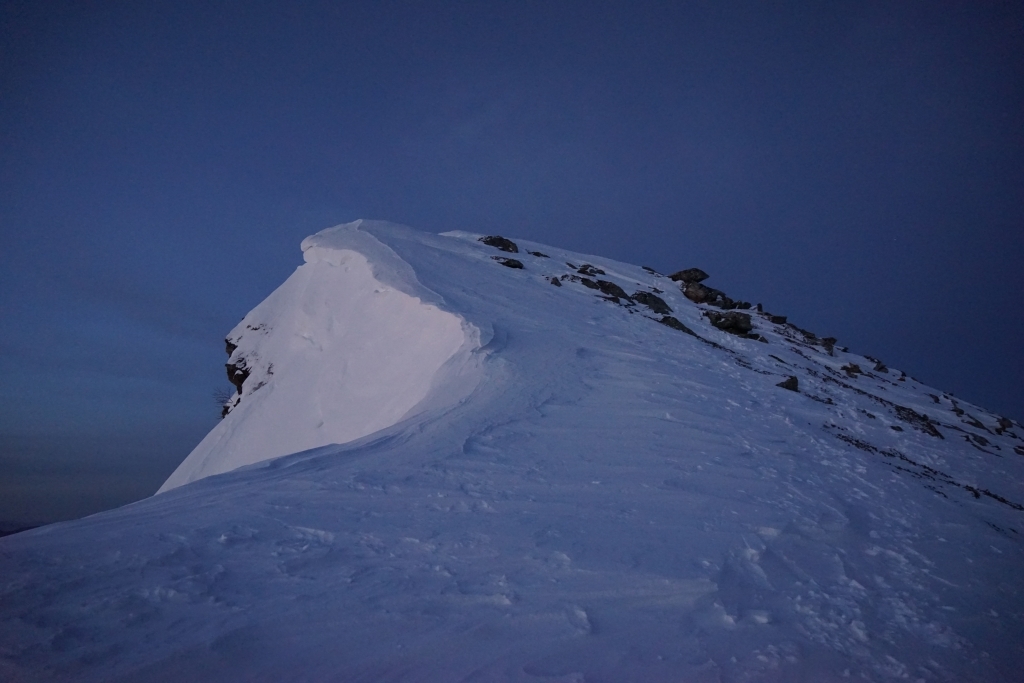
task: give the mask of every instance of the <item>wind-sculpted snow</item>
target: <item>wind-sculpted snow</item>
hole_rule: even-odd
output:
[[[478,333],[459,318],[429,302],[438,297],[418,283],[410,267],[371,235],[356,229],[334,229],[310,237],[302,244],[306,263],[241,322],[226,338],[232,350],[228,368],[239,375],[238,392],[228,404],[224,421],[205,438],[162,486],[161,492],[210,475],[222,473],[268,459],[332,443],[344,443],[395,424],[426,397],[440,370],[461,349],[469,353],[478,343]]]
[[[1021,594],[1024,446],[1022,426],[931,389],[884,365],[748,308],[753,330],[738,335],[717,329],[675,282],[637,267],[517,240],[522,270],[501,265],[502,252],[465,233],[430,236],[387,224],[366,222],[336,230],[315,248],[361,254],[377,281],[480,332],[434,371],[431,387],[412,411],[361,437],[202,479],[125,508],[0,539],[0,678],[5,680],[200,681],[1017,681],[1024,661],[1024,598]],[[266,411],[260,419],[268,432],[314,430],[304,415]],[[244,394],[225,424],[255,396]],[[796,392],[775,385],[795,376]],[[313,307],[302,314],[319,321],[324,312]]]

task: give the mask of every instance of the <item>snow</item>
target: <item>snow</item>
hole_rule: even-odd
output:
[[[634,266],[517,240],[521,253],[505,255],[466,233],[431,234],[365,220],[319,233],[303,243],[306,264],[229,334],[253,368],[238,404],[156,496],[125,508],[0,539],[0,678],[7,680],[650,681],[924,680],[1015,681],[1024,660],[1024,597],[1021,593],[1024,429],[865,359],[748,310],[766,343],[719,332],[670,280]],[[613,302],[585,285],[570,264],[591,264],[628,292],[655,289],[696,337],[666,326],[646,307]],[[799,393],[775,386],[789,375],[799,377]],[[493,256],[517,258],[524,269],[504,268]]]
[[[229,414],[192,452],[161,487],[160,493],[207,476],[280,456],[333,443],[345,443],[397,423],[428,395],[437,372],[464,346],[467,353],[478,345],[479,333],[456,316],[424,301],[436,298],[418,283],[409,267],[369,234],[358,230],[358,222],[311,236],[302,245],[306,263],[227,335],[236,348],[228,362],[244,365],[249,373]],[[376,260],[372,266],[365,255],[348,248],[342,234]]]

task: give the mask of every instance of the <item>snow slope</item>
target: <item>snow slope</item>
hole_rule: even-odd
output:
[[[676,283],[639,267],[524,242],[513,255],[485,245],[469,234],[431,235],[369,220],[327,231],[306,241],[305,286],[284,286],[246,319],[275,325],[265,337],[242,325],[230,336],[255,367],[218,440],[186,470],[192,482],[125,508],[0,539],[0,679],[100,681],[837,681],[841,680],[1016,681],[1024,662],[1024,596],[1021,589],[1024,453],[1023,428],[794,327],[749,310],[758,340],[716,330],[706,315],[718,310],[686,300]],[[418,380],[387,379],[395,392],[419,387],[378,422],[312,421],[306,410],[331,413],[333,396],[354,407],[360,400],[323,389],[331,359],[354,357],[331,326],[356,329],[362,344],[400,355],[429,346],[431,362]],[[661,297],[685,331],[660,323],[663,315],[597,281]],[[411,329],[392,320],[408,310],[435,333],[387,347],[382,337]],[[355,307],[343,315],[335,306],[380,300],[377,288],[393,291],[394,314]],[[280,432],[280,448],[347,440],[268,461],[278,450],[263,444]],[[275,392],[253,391],[252,378],[268,376],[272,361]],[[304,356],[303,330],[329,350]],[[776,385],[796,376],[798,392]],[[494,258],[519,260],[523,269],[507,267]]]

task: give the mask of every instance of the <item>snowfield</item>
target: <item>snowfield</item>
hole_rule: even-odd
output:
[[[1019,681],[1024,663],[1024,505],[1024,428],[992,414],[756,309],[729,311],[750,316],[751,331],[734,335],[711,324],[720,309],[688,300],[677,282],[644,268],[519,240],[517,253],[499,250],[466,233],[427,234],[383,222],[360,221],[321,232],[302,243],[306,263],[227,336],[240,391],[226,416],[153,497],[120,509],[0,539],[0,679],[14,681],[845,681]],[[796,391],[777,386],[794,377]]]

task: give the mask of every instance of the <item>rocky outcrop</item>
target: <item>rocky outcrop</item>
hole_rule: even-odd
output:
[[[779,382],[776,386],[792,391],[797,392],[799,391],[799,387],[798,378],[795,376],[790,376],[785,380]]]
[[[499,263],[507,267],[515,269],[524,269],[524,266],[522,262],[516,259],[504,257],[496,256],[492,256],[492,259],[496,260]]]
[[[697,336],[695,332],[686,326],[674,317],[665,315],[659,321],[660,323],[672,328],[678,330],[696,337]]]
[[[604,275],[605,271],[589,264],[582,264],[577,270],[578,273],[582,275],[589,276]]]
[[[688,268],[690,269],[681,270],[669,276],[671,280],[688,284],[689,283],[698,283],[705,280],[710,276],[705,272],[698,268]]]
[[[243,384],[250,375],[250,371],[244,358],[226,364],[226,368],[228,380],[235,386],[239,395],[242,393]]]
[[[620,286],[612,282],[604,280],[597,280],[597,284],[600,291],[616,301],[623,299],[627,301],[633,301]]]
[[[943,435],[936,428],[929,416],[919,413],[912,409],[901,405],[892,405],[897,417],[901,420],[913,426],[923,432],[937,438],[944,439]]]
[[[648,307],[655,313],[662,315],[670,315],[673,311],[664,300],[651,292],[643,291],[636,291],[632,297],[633,300]]]
[[[852,378],[864,374],[859,365],[850,363],[839,368],[849,377]]]
[[[519,249],[515,243],[508,239],[498,235],[479,237],[479,241],[487,245],[509,253],[518,253]]]
[[[739,309],[749,309],[751,304],[741,301],[736,301],[727,296],[724,292],[704,285],[696,282],[687,283],[682,286],[682,291],[685,297],[695,303],[715,306],[724,310]]]
[[[715,311],[706,311],[705,314],[711,324],[718,329],[735,335],[744,336],[752,332],[753,327],[750,315],[745,313],[733,312],[720,313]]]

